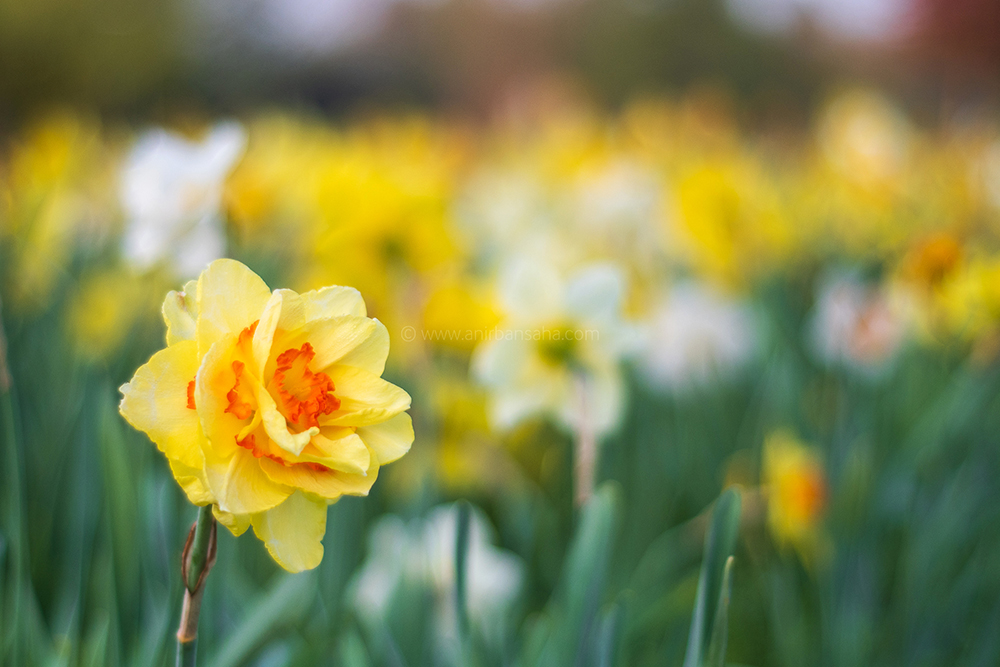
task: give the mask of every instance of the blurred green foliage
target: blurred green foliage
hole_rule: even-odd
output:
[[[791,425],[822,448],[832,489],[827,528],[837,548],[829,564],[807,571],[794,555],[775,550],[755,512],[753,493],[744,498],[743,527],[732,568],[728,660],[751,665],[992,664],[1000,654],[994,628],[1000,609],[997,391],[1000,379],[994,368],[971,368],[958,354],[912,349],[885,382],[875,385],[815,367],[795,332],[807,313],[801,295],[789,286],[764,291],[772,334],[766,359],[739,383],[671,399],[634,385],[628,422],[603,450],[599,477],[606,481],[580,515],[573,512],[559,479],[570,479],[569,443],[545,429],[535,436],[561,462],[538,492],[515,489],[472,496],[498,527],[502,546],[520,555],[529,566],[529,592],[508,626],[501,654],[489,653],[470,628],[468,664],[681,665],[697,599],[704,616],[700,634],[716,624],[709,602],[730,583],[720,573],[726,556],[710,556],[710,593],[697,593],[707,515],[734,457],[758,451],[763,435],[776,425]],[[181,595],[179,552],[195,510],[184,501],[155,448],[121,421],[115,410],[115,387],[160,344],[160,324],[140,320],[121,353],[107,365],[86,365],[74,356],[57,323],[58,297],[50,310],[29,316],[4,311],[12,387],[2,394],[2,643],[3,665],[168,665]],[[366,526],[386,510],[414,517],[448,496],[433,485],[403,504],[385,495],[387,481],[367,499],[346,498],[331,508],[324,561],[316,571],[300,575],[281,574],[258,542],[220,532],[219,560],[209,580],[201,626],[201,654],[208,665],[433,664],[433,631],[426,612],[432,591],[412,587],[397,598],[381,635],[358,623],[344,591],[365,553]],[[724,523],[734,531],[736,516],[730,508]],[[425,408],[414,392],[416,422]],[[429,445],[419,431],[415,451]]]

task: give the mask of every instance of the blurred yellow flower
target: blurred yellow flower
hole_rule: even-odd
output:
[[[392,325],[399,319],[413,320],[420,312],[405,312],[415,301],[407,291],[414,276],[424,276],[457,257],[459,249],[452,233],[449,210],[456,170],[461,161],[460,143],[455,137],[420,119],[406,121],[373,123],[330,138],[311,173],[311,200],[316,209],[303,228],[302,247],[308,260],[295,278],[309,287],[332,282],[356,285],[365,292],[373,311]]]
[[[678,221],[678,243],[688,252],[689,260],[697,270],[716,281],[731,285],[745,286],[749,280],[788,257],[795,243],[792,228],[782,209],[777,189],[753,161],[733,156],[689,169],[677,183]]]
[[[43,308],[70,259],[74,241],[81,238],[92,241],[99,236],[100,227],[109,219],[110,193],[110,166],[104,146],[100,143],[99,128],[85,119],[64,112],[42,117],[15,140],[6,164],[0,166],[0,245],[4,251],[2,277],[8,287],[7,293],[18,308],[29,310]]]
[[[86,276],[81,280],[69,302],[66,317],[66,324],[78,354],[84,359],[95,360],[105,359],[119,348],[130,332],[135,321],[143,312],[142,302],[148,291],[131,275],[121,270],[109,269]]]
[[[217,259],[181,293],[170,292],[163,305],[168,347],[154,355],[121,390],[124,396],[119,410],[133,426],[146,432],[168,459],[176,480],[195,505],[213,504],[217,519],[238,536],[251,525],[276,561],[290,572],[315,568],[322,559],[327,506],[343,495],[367,495],[381,467],[407,453],[413,439],[409,394],[380,378],[389,351],[388,332],[380,322],[366,317],[366,307],[358,291],[345,287],[329,287],[300,295],[287,289],[271,292],[258,276],[239,262]]]
[[[828,549],[827,538],[820,524],[827,504],[827,484],[824,468],[817,453],[804,445],[789,431],[780,430],[772,433],[766,438],[763,454],[763,483],[766,489],[768,501],[768,525],[773,536],[780,546],[794,548],[806,564],[810,565],[823,558]]]
[[[490,302],[469,278],[463,281],[455,280],[444,282],[434,288],[428,298],[423,311],[423,327],[428,342],[463,351],[470,351],[479,343],[485,340],[491,330],[498,324],[500,317]]]
[[[968,340],[978,340],[996,335],[1000,329],[1000,256],[985,256],[971,259],[944,280],[936,294],[934,305],[946,331]]]

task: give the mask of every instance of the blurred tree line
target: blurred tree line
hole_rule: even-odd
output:
[[[733,20],[722,0],[585,0],[514,7],[512,3],[459,0],[437,3],[387,3],[383,26],[367,38],[317,53],[282,49],[262,35],[267,18],[259,1],[230,14],[234,5],[216,0],[173,0],[82,2],[67,0],[0,0],[0,117],[13,121],[41,108],[67,104],[119,115],[141,115],[192,107],[215,113],[272,103],[303,104],[337,112],[365,101],[450,108],[465,113],[487,113],[512,85],[555,73],[573,80],[602,102],[613,104],[641,92],[676,92],[692,85],[716,85],[737,95],[743,109],[779,104],[804,110],[837,76],[866,77],[915,99],[937,104],[941,95],[996,93],[1000,60],[994,28],[1000,25],[994,0],[920,0],[913,4],[906,40],[891,45],[835,46],[804,18],[791,34],[767,36],[750,32]]]

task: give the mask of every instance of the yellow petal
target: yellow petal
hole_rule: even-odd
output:
[[[203,470],[190,467],[176,460],[168,459],[169,466],[174,477],[185,493],[191,503],[197,506],[203,506],[216,502],[207,484]]]
[[[278,326],[282,329],[288,331],[299,329],[311,321],[341,316],[366,317],[366,310],[364,302],[359,292],[353,288],[336,286],[332,286],[308,292],[300,295],[290,290],[281,289],[274,292],[281,294],[283,301],[282,315]]]
[[[384,422],[358,428],[357,434],[377,458],[380,465],[388,464],[398,459],[408,452],[414,440],[414,434],[411,417],[406,413],[401,413]]]
[[[261,278],[240,262],[227,259],[220,259],[211,263],[201,275],[198,281],[197,302],[198,306],[197,337],[200,351],[205,352],[217,341],[227,334],[237,335],[260,317],[271,296],[271,292]]]
[[[118,409],[126,420],[136,428],[145,432],[163,453],[191,468],[200,469],[204,465],[200,444],[203,439],[200,431],[197,412],[187,407],[188,401],[187,386],[194,378],[199,366],[196,343],[189,341],[181,341],[158,352],[144,365],[139,368],[131,381],[120,388],[123,398]]]
[[[262,469],[262,463],[271,460],[255,458],[251,452],[237,448],[227,459],[220,459],[209,453],[207,457],[206,476],[209,486],[216,499],[220,510],[234,514],[249,514],[266,511],[280,503],[292,493],[293,489],[271,480]]]
[[[335,365],[324,371],[330,376],[336,388],[334,393],[341,402],[341,406],[329,419],[321,420],[322,425],[343,426],[364,426],[383,422],[410,408],[410,396],[400,388],[367,371],[352,367]]]
[[[252,349],[255,366],[253,372],[258,378],[262,376],[271,348],[274,336],[283,308],[283,295],[276,291],[268,301],[261,316],[252,341]]]
[[[371,457],[371,461],[366,475],[360,475],[345,473],[335,470],[316,470],[304,464],[299,464],[287,466],[269,459],[261,459],[260,464],[266,475],[279,484],[297,488],[327,499],[335,500],[342,495],[364,496],[368,494],[377,477],[379,466],[375,457]]]
[[[293,433],[289,431],[287,420],[278,410],[273,397],[263,388],[259,388],[258,401],[263,423],[268,436],[276,444],[286,451],[298,456],[314,436],[320,432],[319,428],[312,427],[303,432]]]
[[[383,372],[389,349],[389,338],[387,330],[379,321],[363,317],[351,316],[338,316],[311,321],[285,335],[276,346],[280,350],[298,348],[305,342],[310,343],[316,355],[310,365],[315,371],[322,371],[334,364],[357,367],[379,376]]]
[[[196,377],[195,395],[197,412],[204,434],[216,456],[227,457],[237,448],[236,442],[238,435],[251,422],[251,418],[241,419],[226,410],[230,404],[227,395],[237,382],[232,363],[236,338],[228,334],[211,346],[205,355]],[[240,378],[241,384],[246,383],[252,388],[256,381],[250,373],[244,372]]]
[[[216,506],[212,506],[213,514],[218,522],[227,528],[234,536],[238,537],[244,533],[251,524],[251,517],[248,515],[238,515],[222,511]]]
[[[170,291],[167,295],[161,308],[161,312],[167,327],[166,341],[169,346],[182,340],[195,340],[196,336],[197,304],[197,281],[189,281],[180,292]]]
[[[274,294],[279,296],[282,301],[281,316],[277,327],[287,331],[298,329],[304,325],[306,321],[305,313],[306,309],[303,297],[291,290],[285,289],[276,289]]]
[[[352,433],[337,439],[331,439],[321,435],[314,436],[311,443],[319,452],[319,456],[304,456],[303,460],[318,462],[328,467],[347,473],[366,475],[371,463],[371,453],[365,443],[358,435]]]
[[[253,515],[252,520],[254,531],[264,543],[270,554],[281,567],[293,573],[315,568],[321,562],[324,552],[322,541],[326,530],[327,504],[324,500],[311,499],[301,492],[296,492],[276,507],[266,512]]]
[[[305,317],[307,321],[323,318],[347,315],[365,317],[367,313],[365,303],[360,293],[355,288],[339,286],[331,286],[301,294],[305,310]]]

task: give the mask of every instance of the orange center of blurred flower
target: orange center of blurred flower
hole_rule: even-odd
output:
[[[940,233],[931,236],[916,247],[912,253],[906,267],[912,278],[916,280],[918,284],[928,289],[936,288],[952,273],[962,260],[962,248],[958,241],[948,234]]]
[[[812,522],[822,511],[826,502],[826,487],[824,478],[818,471],[811,470],[789,475],[784,482],[782,491],[784,504],[790,515],[805,523]]]
[[[301,430],[317,427],[319,414],[328,415],[338,409],[341,403],[332,393],[335,389],[333,382],[326,373],[315,373],[309,368],[309,364],[316,355],[312,347],[307,341],[298,349],[288,349],[276,358],[277,365],[274,376],[274,381],[281,402],[279,407],[291,426],[295,425]]]

